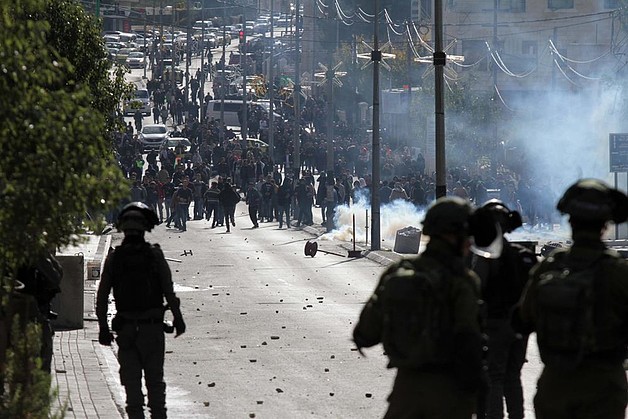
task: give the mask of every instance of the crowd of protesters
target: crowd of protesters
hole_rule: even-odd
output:
[[[328,167],[327,120],[327,104],[323,98],[309,96],[304,100],[300,124],[300,168],[295,170],[294,117],[288,102],[278,100],[276,109],[283,116],[274,120],[273,151],[251,146],[218,120],[204,117],[204,109],[212,96],[199,88],[205,75],[199,71],[191,77],[190,89],[174,88],[168,83],[152,81],[147,84],[154,104],[154,122],[166,123],[173,128],[172,136],[186,137],[191,143],[191,147],[169,148],[165,146],[158,150],[150,150],[144,160],[142,145],[131,123],[115,139],[121,169],[131,183],[130,199],[144,202],[156,209],[161,221],[185,231],[187,218],[198,220],[213,218],[211,227],[230,226],[223,218],[232,217],[230,201],[227,212],[221,194],[226,188],[235,191],[249,206],[252,224],[274,221],[287,227],[313,224],[313,208],[319,208],[325,225],[337,205],[352,205],[360,199],[368,200],[372,193],[371,135],[362,127],[355,127],[341,121],[335,121],[333,147],[333,167]],[[533,187],[535,182],[499,164],[480,166],[474,162],[449,168],[447,174],[447,193],[465,198],[479,205],[491,198],[499,198],[510,207],[519,209],[530,226],[551,224],[551,206],[542,202],[552,202],[553,197]],[[384,135],[382,139],[380,176],[382,180],[377,189],[382,206],[396,199],[407,200],[422,209],[435,199],[435,174],[427,171],[424,157],[419,150],[402,145]],[[268,143],[268,115],[251,109],[248,118],[249,133]],[[252,187],[260,196],[248,197]],[[192,203],[194,208],[193,214],[189,214]]]

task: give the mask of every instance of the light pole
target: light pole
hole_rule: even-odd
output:
[[[219,83],[220,89],[221,102],[220,109],[220,132],[219,137],[222,146],[225,140],[224,108],[226,75],[225,77],[226,55],[226,41],[225,43],[226,35],[226,0],[223,3],[223,35],[222,56],[221,60],[222,64],[221,70],[220,85]]]
[[[201,58],[201,68],[199,84],[200,94],[200,101],[199,99],[200,107],[200,143],[203,144],[203,128],[204,118],[206,110],[204,108],[204,96],[205,74],[204,68],[205,44],[205,31],[204,8],[204,0],[201,0],[201,19],[202,23],[201,38],[200,46]],[[196,103],[196,98],[192,98],[193,102]]]
[[[435,27],[435,50],[433,54],[433,63],[435,67],[435,158],[436,180],[435,197],[440,198],[446,196],[446,168],[445,149],[444,90],[444,68],[446,61],[446,55],[443,49],[443,19],[442,0],[434,0],[435,10],[434,19]]]
[[[274,21],[274,0],[270,0],[270,25],[271,37],[270,54],[268,67],[268,91],[270,100],[269,105],[268,137],[270,154],[270,159],[274,164],[274,98],[275,94],[274,87]]]
[[[147,63],[146,57],[147,53],[146,37],[147,33],[147,11],[145,7],[144,12],[144,30],[143,43],[144,63],[143,78],[146,79]],[[154,7],[153,9],[153,14],[154,12]]]
[[[246,39],[247,39],[246,20],[246,0],[244,0],[242,7],[242,31],[243,29],[242,47],[240,53],[240,63],[242,74],[243,101],[241,135],[242,140],[246,140],[248,137],[248,119],[247,88],[247,67],[248,65]]]
[[[299,16],[300,0],[296,0],[295,13],[295,63],[294,67],[295,71],[294,90],[293,104],[294,106],[294,130],[293,134],[294,148],[294,167],[296,172],[295,174],[297,178],[300,176],[300,169],[301,165],[300,158],[300,52]]]
[[[379,66],[382,59],[382,53],[379,49],[379,40],[378,36],[379,22],[379,0],[375,0],[374,33],[374,41],[373,50],[371,53],[371,59],[373,63],[373,91],[372,132],[372,173],[371,210],[372,214],[371,225],[371,250],[381,250],[380,214],[380,199],[379,195],[380,179],[380,133],[379,108],[380,104],[379,79]]]
[[[190,4],[191,0],[187,0],[186,4],[187,20],[186,48],[186,58],[185,87],[184,94],[185,98],[183,104],[185,108],[186,122],[189,114],[188,104],[189,98],[189,72],[191,61],[191,34],[192,28],[190,12]]]

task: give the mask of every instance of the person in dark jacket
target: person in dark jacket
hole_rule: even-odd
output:
[[[212,228],[216,228],[215,227],[223,222],[219,218],[219,211],[220,203],[219,199],[220,191],[218,187],[218,182],[212,181],[211,186],[204,194],[205,212],[206,221],[210,221],[213,213]]]
[[[249,216],[254,228],[259,228],[258,219],[258,212],[260,208],[262,201],[262,196],[253,183],[249,183],[246,195],[246,203],[248,206]]]
[[[292,199],[294,192],[294,187],[293,182],[290,176],[285,177],[281,186],[279,187],[277,195],[278,215],[279,229],[283,228],[283,221],[285,216],[286,227],[289,228],[291,227],[290,218],[290,210]]]
[[[528,336],[515,333],[510,324],[510,315],[513,308],[519,301],[528,278],[529,271],[537,262],[534,252],[521,245],[511,243],[502,235],[501,242],[502,250],[499,258],[489,259],[474,255],[472,262],[472,269],[480,277],[482,295],[486,316],[486,333],[488,337],[488,370],[489,384],[487,393],[481,395],[478,405],[478,418],[497,419],[504,419],[504,398],[505,400],[509,419],[524,419],[524,397],[521,379],[521,369],[525,361]],[[518,211],[512,211],[501,201],[493,199],[482,206],[492,213],[499,223],[502,233],[509,233],[522,226],[522,220]]]
[[[235,191],[232,186],[230,182],[225,182],[224,187],[219,196],[219,200],[224,212],[224,221],[226,225],[226,231],[230,233],[230,226],[235,227],[235,210],[237,203],[241,201],[241,198],[238,192]]]

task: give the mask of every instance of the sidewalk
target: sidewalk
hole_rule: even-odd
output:
[[[84,329],[54,332],[54,352],[52,366],[52,386],[58,390],[58,394],[52,412],[67,405],[65,418],[90,418],[117,419],[123,417],[124,393],[116,374],[111,373],[117,371],[117,361],[110,350],[101,346],[98,342],[98,326],[95,314],[95,302],[97,281],[86,279],[84,291]],[[85,266],[90,262],[103,263],[111,242],[111,236],[86,236],[89,241],[79,246],[65,249],[57,254],[71,255],[82,253],[85,258]]]

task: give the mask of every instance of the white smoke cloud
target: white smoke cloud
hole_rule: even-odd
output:
[[[366,244],[368,231],[368,240],[370,244],[372,213],[370,205],[366,199],[361,199],[356,203],[350,206],[344,205],[337,207],[334,222],[338,228],[322,236],[322,240],[335,240],[352,242],[353,228],[353,220],[355,216],[355,232],[356,244]],[[424,218],[425,210],[421,210],[411,203],[403,200],[398,200],[388,204],[382,205],[380,209],[380,233],[383,246],[389,248],[393,247],[397,231],[407,227],[422,228],[421,222]],[[368,228],[367,225],[367,212],[368,214]]]

